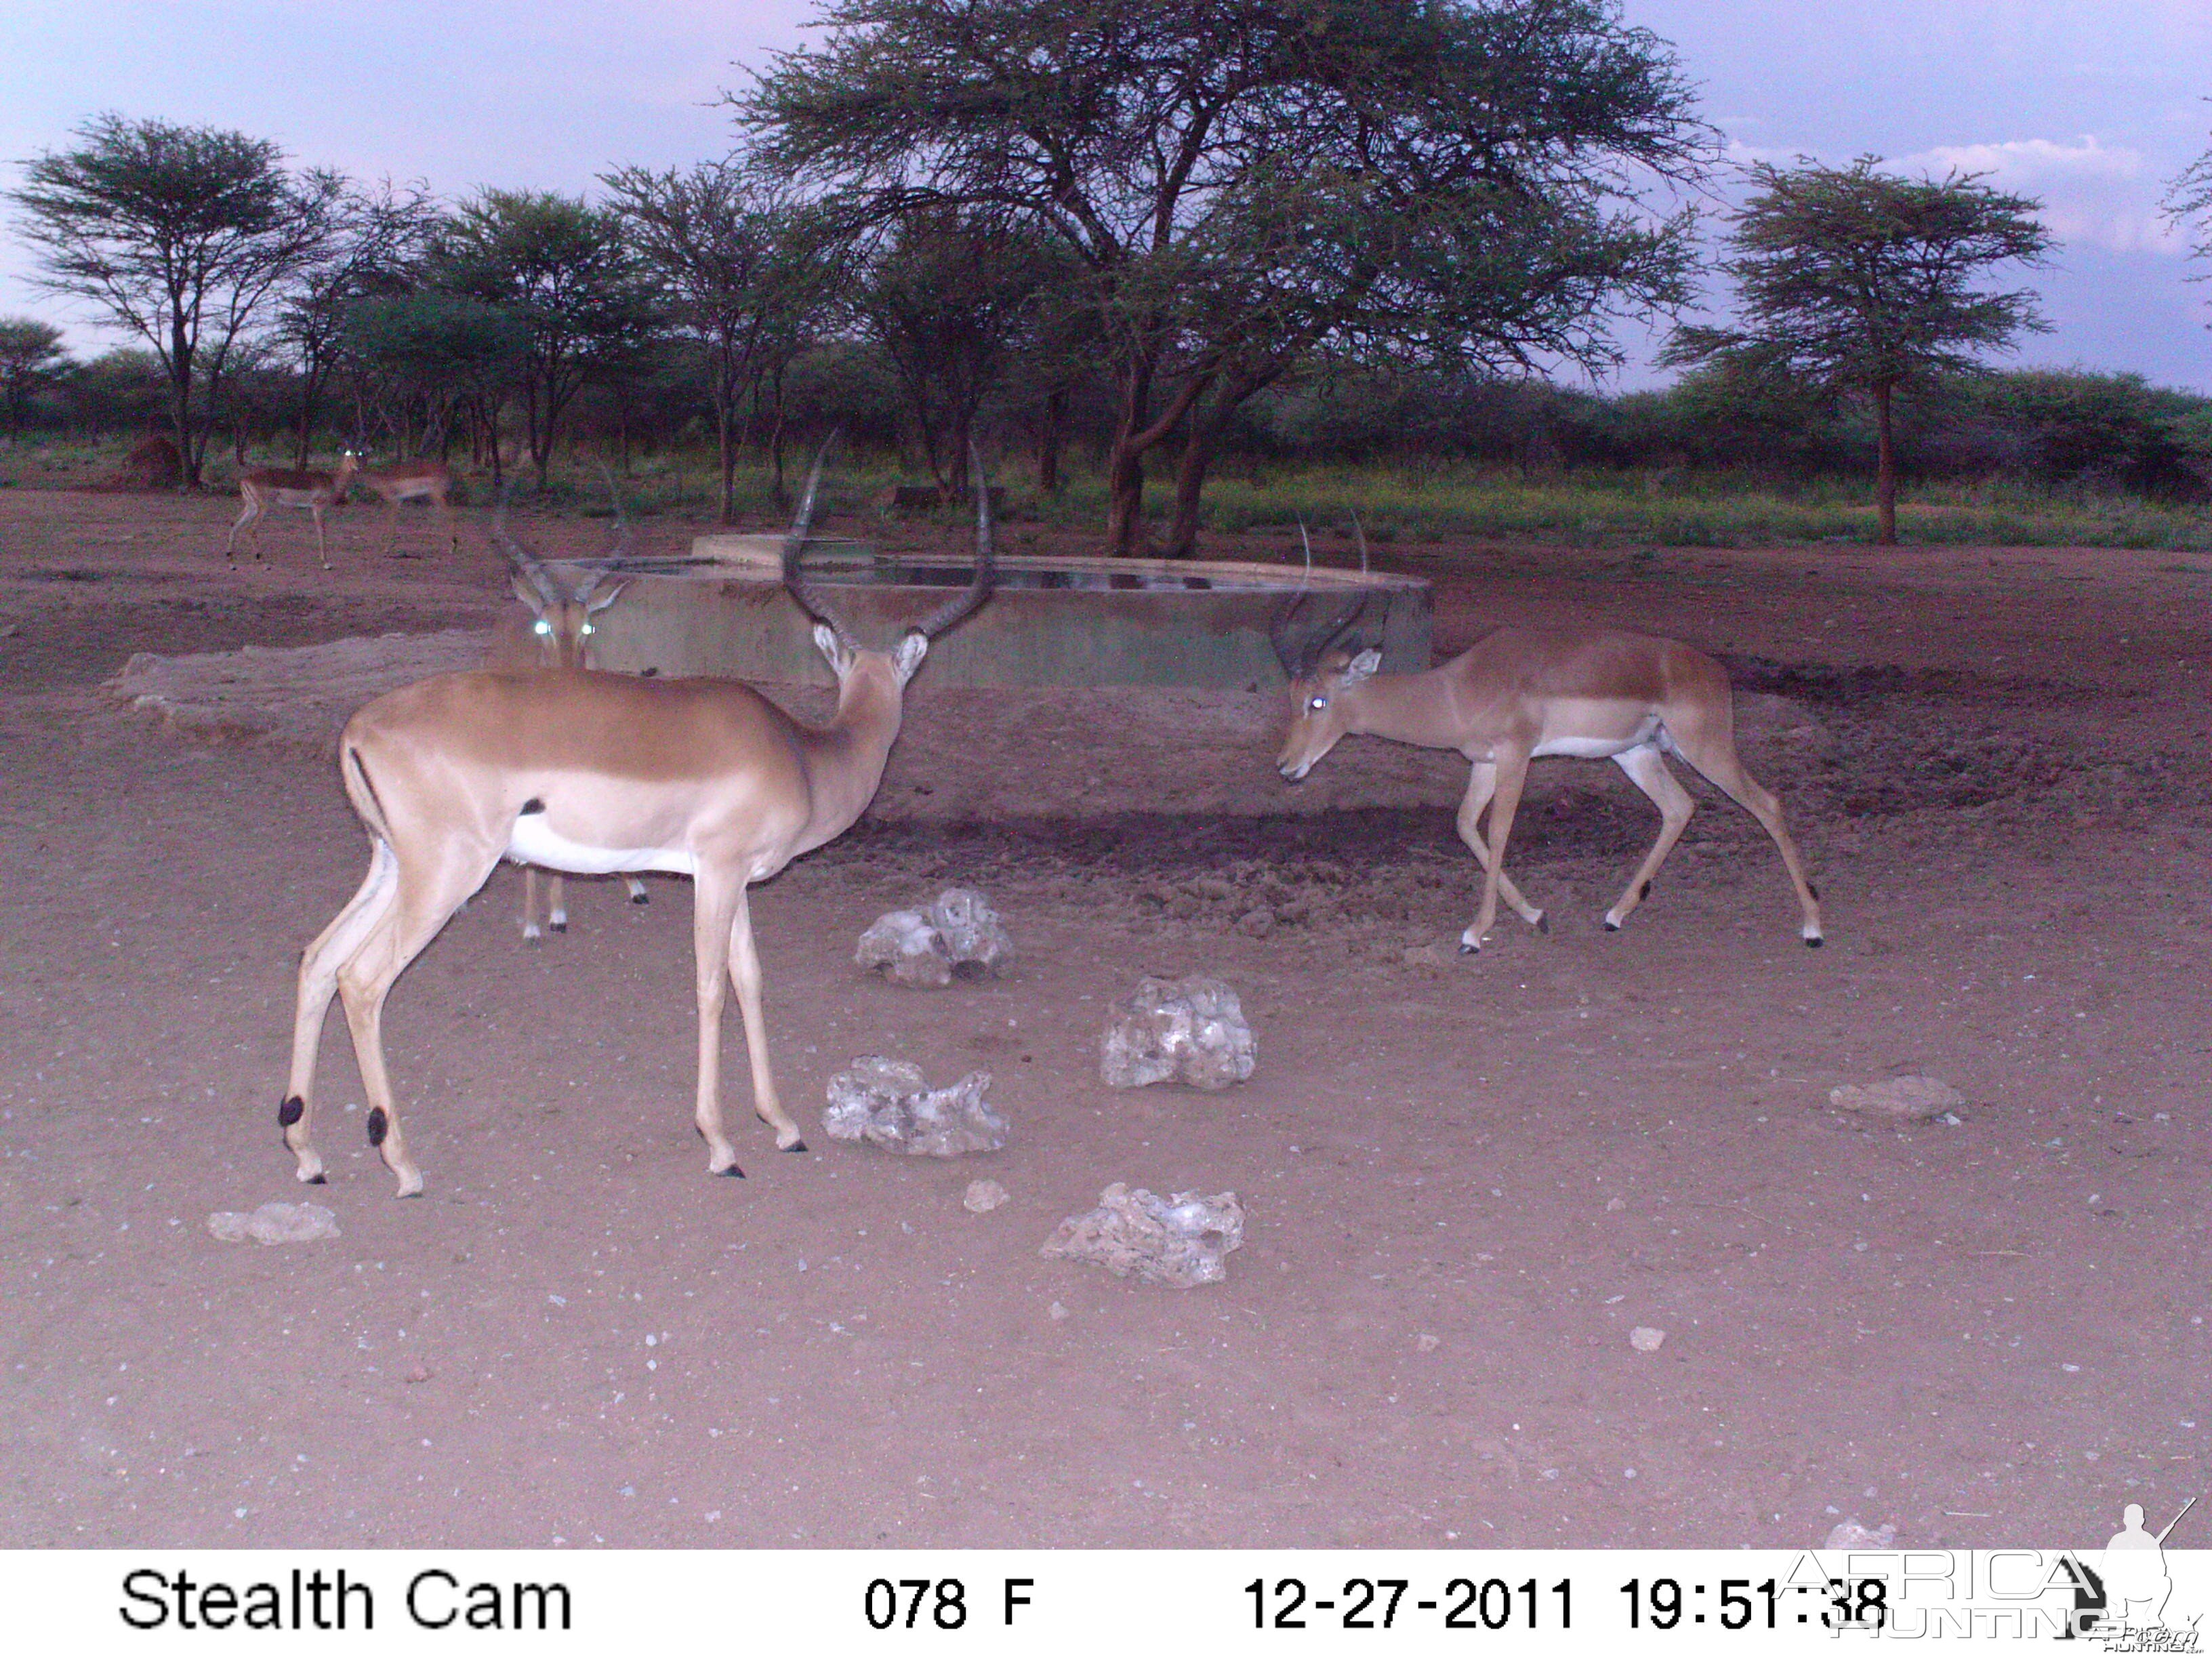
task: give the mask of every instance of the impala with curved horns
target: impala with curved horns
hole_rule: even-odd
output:
[[[698,1063],[695,1121],[709,1150],[710,1173],[741,1175],[720,1108],[720,1028],[727,982],[738,992],[757,1109],[783,1150],[801,1150],[800,1131],[779,1103],[769,1062],[761,974],[749,915],[748,887],[845,831],[872,800],[901,723],[904,690],[936,635],[964,618],[989,597],[994,578],[988,501],[980,462],[971,455],[978,495],[976,568],[971,586],[883,651],[857,646],[805,584],[800,556],[823,464],[819,456],[782,553],[785,586],[814,622],[813,637],[837,678],[836,714],[824,726],[800,723],[749,686],[720,679],[658,679],[565,670],[464,672],[437,676],[377,699],[350,720],[339,744],[342,783],[373,836],[371,866],[358,891],[307,951],[301,966],[289,1085],[277,1117],[302,1182],[321,1181],[325,1164],[311,1143],[314,1072],[321,1025],[333,992],[342,996],[368,1103],[367,1129],[404,1197],[422,1191],[422,1176],[407,1152],[381,1046],[381,1015],[391,985],[502,857],[582,874],[654,869],[694,878]]]
[[[1454,659],[1421,673],[1381,675],[1381,653],[1358,637],[1367,601],[1356,599],[1298,641],[1295,619],[1309,596],[1301,589],[1273,618],[1273,643],[1296,700],[1277,766],[1286,781],[1299,781],[1346,734],[1365,733],[1424,747],[1455,750],[1473,764],[1470,782],[1457,814],[1457,831],[1486,872],[1478,915],[1461,937],[1462,953],[1476,953],[1492,929],[1500,896],[1528,923],[1548,933],[1548,921],[1503,872],[1506,848],[1531,760],[1550,757],[1613,760],[1660,810],[1663,823],[1654,845],[1603,922],[1616,932],[1638,904],[1691,817],[1693,800],[1666,766],[1663,755],[1675,753],[1757,819],[1776,844],[1802,908],[1801,938],[1810,947],[1823,944],[1817,890],[1808,879],[1778,799],[1746,772],[1735,751],[1732,692],[1726,672],[1716,659],[1680,641],[1604,629],[1498,628]],[[1487,841],[1479,825],[1488,810]]]
[[[611,474],[606,478],[614,503],[617,535],[611,555],[572,589],[542,559],[514,540],[506,530],[507,491],[502,490],[495,510],[491,533],[510,562],[513,592],[532,614],[532,660],[547,667],[581,672],[595,668],[594,617],[611,605],[627,585],[623,580],[607,584],[608,570],[629,551],[629,530]],[[541,944],[537,867],[525,865],[521,931],[526,943]],[[559,933],[567,931],[564,876],[556,871],[548,876],[544,929]],[[635,874],[623,878],[632,905],[648,904],[650,894]]]

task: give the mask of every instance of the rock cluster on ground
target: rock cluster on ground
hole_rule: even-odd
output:
[[[947,889],[925,910],[899,910],[884,914],[861,935],[854,957],[861,966],[880,971],[894,981],[908,986],[934,988],[948,985],[954,976],[982,977],[1002,973],[1012,958],[1012,945],[999,916],[979,892],[965,888]]]
[[[1008,1122],[989,1107],[984,1097],[992,1080],[989,1072],[973,1072],[946,1088],[931,1089],[918,1066],[879,1056],[866,1056],[830,1078],[827,1088],[829,1103],[823,1115],[823,1128],[834,1139],[857,1140],[908,1155],[945,1158],[1003,1149],[1008,1136]]]
[[[1176,1079],[1204,1090],[1218,1090],[1251,1077],[1256,1060],[1256,1040],[1234,992],[1224,981],[1207,975],[1192,975],[1179,980],[1147,977],[1140,981],[1128,1002],[1115,1008],[1114,1020],[1101,1038],[1101,1073],[1106,1084],[1117,1088],[1133,1088]]]
[[[310,1202],[299,1203],[266,1202],[252,1212],[219,1212],[210,1214],[206,1224],[213,1237],[223,1242],[245,1242],[250,1240],[267,1244],[312,1242],[341,1236],[334,1212],[323,1206]]]
[[[1838,1109],[1869,1116],[1900,1121],[1922,1121],[1938,1117],[1965,1104],[1965,1096],[1937,1079],[1922,1076],[1902,1076],[1869,1085],[1844,1085],[1830,1091],[1830,1103]]]
[[[1233,1191],[1206,1196],[1185,1191],[1164,1200],[1146,1189],[1115,1182],[1103,1189],[1097,1209],[1064,1220],[1042,1248],[1042,1255],[1093,1263],[1121,1276],[1182,1288],[1222,1282],[1226,1278],[1224,1257],[1243,1243],[1244,1214]]]

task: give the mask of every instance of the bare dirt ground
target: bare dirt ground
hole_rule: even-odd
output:
[[[265,564],[223,568],[226,501],[5,490],[0,507],[0,1545],[1804,1546],[1848,1515],[1917,1544],[2094,1543],[2130,1500],[2164,1524],[2212,1461],[2205,1284],[2212,1000],[2207,983],[2212,566],[2200,557],[2085,550],[1393,549],[1389,561],[1439,580],[1442,648],[1503,621],[1599,620],[1683,636],[1729,656],[1747,697],[1747,763],[1784,795],[1825,894],[1829,948],[1802,949],[1778,862],[1750,819],[1713,794],[1628,932],[1596,927],[1656,821],[1609,767],[1551,761],[1512,862],[1557,929],[1540,938],[1509,919],[1480,959],[1452,957],[1474,872],[1449,827],[1455,762],[1389,755],[1415,793],[1382,807],[1277,784],[1262,731],[1203,789],[1159,736],[1110,719],[1029,752],[983,818],[893,810],[784,872],[756,899],[779,1077],[809,1122],[830,1070],[872,1051],[913,1057],[938,1081],[985,1065],[1015,1137],[1001,1155],[939,1164],[827,1142],[793,1158],[749,1127],[744,1183],[712,1181],[691,1128],[689,894],[667,880],[636,910],[610,884],[577,884],[567,937],[520,945],[518,873],[502,870],[399,983],[386,1035],[427,1197],[402,1204],[365,1140],[343,1020],[329,1022],[322,1091],[329,1187],[299,1189],[276,1130],[297,953],[358,883],[367,846],[326,760],[298,743],[193,740],[99,691],[128,658],[489,626],[506,588],[477,526],[458,557],[384,558],[376,514],[336,514],[327,577],[300,520],[270,527]],[[1259,1073],[1224,1095],[1106,1090],[1095,1056],[1106,1007],[1143,972],[1224,974],[1260,1030]],[[1224,1287],[1175,1293],[1038,1257],[1051,1227],[1113,1182],[1240,1194],[1249,1229]],[[917,994],[861,977],[850,953],[866,921],[956,880],[988,891],[1022,951],[1009,980]],[[1832,1085],[1930,1073],[1966,1092],[1962,1122],[1876,1127],[1828,1108]],[[341,1239],[268,1248],[210,1238],[207,1214],[312,1195],[338,1212]],[[925,756],[994,741],[974,707],[918,697],[908,735]],[[591,550],[605,526],[539,526],[546,546]],[[958,1198],[983,1174],[1013,1201],[978,1218]],[[1374,776],[1348,745],[1316,775]]]

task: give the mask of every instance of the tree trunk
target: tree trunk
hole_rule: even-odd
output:
[[[714,399],[718,439],[719,521],[725,528],[733,524],[733,477],[735,453],[732,428],[732,409],[737,395],[731,343],[726,336],[721,341],[714,384]]]
[[[1204,483],[1221,434],[1227,423],[1227,412],[1196,411],[1176,473],[1172,519],[1162,556],[1175,559],[1195,557]]]
[[[1878,542],[1886,547],[1897,544],[1896,516],[1896,471],[1892,411],[1893,382],[1877,382],[1874,388],[1878,430],[1877,500],[1879,526]]]
[[[786,409],[784,393],[784,368],[780,365],[773,374],[774,400],[770,441],[772,460],[774,495],[779,509],[787,508],[789,505],[785,479],[784,446],[786,426]]]
[[[1060,459],[1066,402],[1065,390],[1056,388],[1048,393],[1045,401],[1042,420],[1037,432],[1036,467],[1038,486],[1041,493],[1055,497],[1060,493]]]

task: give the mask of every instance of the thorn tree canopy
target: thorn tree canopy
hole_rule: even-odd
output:
[[[2008,348],[2019,332],[2045,331],[2031,290],[1992,291],[1982,286],[1993,265],[2041,263],[2055,240],[2034,218],[2040,202],[1988,188],[1976,173],[1913,180],[1878,173],[1880,158],[1863,155],[1842,169],[1804,161],[1792,170],[1758,162],[1749,170],[1755,193],[1729,218],[1732,255],[1720,267],[1737,282],[1746,325],[1741,331],[1696,326],[1677,329],[1660,360],[1676,366],[1712,362],[1873,399],[1878,422],[1877,497],[1881,544],[1895,544],[1895,463],[1891,403],[1895,391],[1980,369],[1982,352]]]
[[[94,117],[76,131],[77,148],[43,154],[24,165],[25,183],[7,195],[23,213],[17,228],[40,252],[39,288],[92,304],[115,326],[144,339],[154,350],[168,384],[171,417],[188,488],[195,488],[231,361],[259,310],[325,240],[343,179],[324,169],[289,175],[279,145],[234,131],[106,115]]]
[[[1686,219],[1650,210],[1650,192],[1697,171],[1709,143],[1669,46],[1621,20],[1616,0],[1088,0],[1082,5],[1038,5],[1029,0],[824,0],[823,45],[781,56],[750,89],[729,94],[759,164],[825,196],[859,226],[933,207],[989,210],[1060,242],[1086,268],[1117,406],[1109,454],[1109,543],[1118,551],[1140,550],[1146,456],[1180,438],[1182,471],[1168,551],[1189,551],[1206,460],[1241,403],[1320,353],[1385,350],[1435,362],[1505,365],[1614,362],[1606,319],[1674,306],[1682,295]]]

